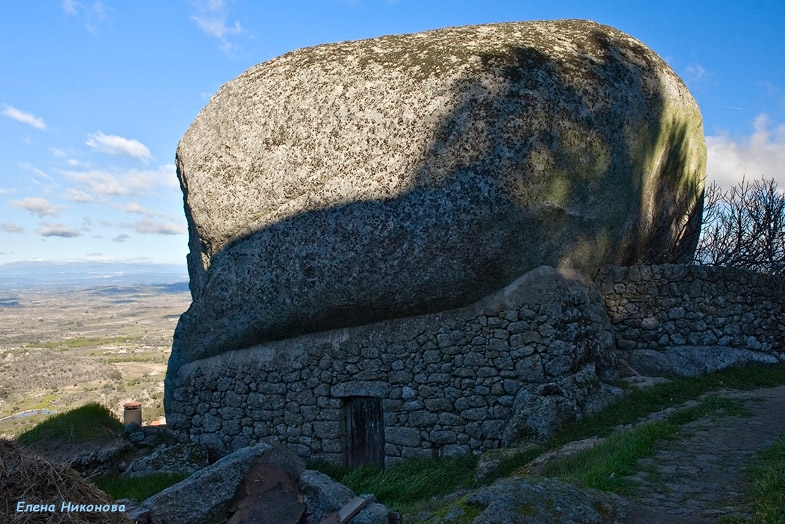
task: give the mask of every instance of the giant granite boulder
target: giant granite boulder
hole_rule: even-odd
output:
[[[699,108],[680,78],[653,52],[637,40],[611,27],[579,19],[461,27],[299,49],[254,67],[220,88],[180,141],[176,159],[189,229],[189,268],[193,304],[181,318],[175,334],[169,377],[182,364],[237,348],[311,332],[461,307],[503,287],[528,270],[541,265],[578,268],[590,274],[602,265],[677,260],[692,255],[699,226],[706,152]]]

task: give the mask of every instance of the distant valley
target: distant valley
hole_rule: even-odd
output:
[[[178,285],[187,289],[188,275],[185,265],[145,263],[73,262],[41,261],[19,261],[0,265],[0,290],[29,289],[58,289],[76,287],[158,285]]]
[[[180,315],[190,304],[186,270],[182,266],[158,264],[132,264],[23,262],[0,265],[0,434],[14,435],[45,418],[49,412],[57,412],[92,401],[101,402],[122,418],[122,404],[132,400],[142,402],[144,420],[150,422],[163,414],[163,383],[174,330]]]

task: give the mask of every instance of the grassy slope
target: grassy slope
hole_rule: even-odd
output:
[[[609,437],[605,443],[551,466],[544,474],[570,479],[595,488],[623,493],[632,487],[624,476],[634,471],[636,460],[654,453],[659,440],[675,435],[684,424],[720,410],[735,414],[743,414],[738,406],[725,399],[709,397],[696,407],[677,411],[664,420],[642,424],[634,430],[619,432],[614,428],[636,422],[647,415],[693,400],[706,393],[722,389],[749,390],[785,384],[785,365],[729,369],[710,375],[694,378],[679,378],[644,389],[631,389],[625,400],[562,430],[545,447],[554,448],[571,441],[597,436]],[[379,468],[362,468],[352,472],[319,464],[309,464],[312,468],[321,470],[349,487],[357,493],[373,493],[383,504],[407,514],[422,508],[433,497],[443,496],[462,488],[476,487],[473,481],[477,461],[472,456],[429,460],[420,460],[391,466],[383,470]],[[539,450],[503,461],[495,475],[483,482],[489,483],[533,459]],[[760,467],[751,473],[756,479],[772,475],[760,473],[785,464],[782,449],[778,458],[763,454]],[[751,501],[757,507],[772,505],[785,513],[785,501],[757,502],[751,492]],[[768,493],[771,487],[758,488],[757,492]]]
[[[91,403],[51,417],[27,431],[18,436],[17,441],[21,446],[28,446],[46,439],[51,440],[59,439],[80,442],[92,440],[103,440],[122,433],[123,425],[107,408],[96,403]]]

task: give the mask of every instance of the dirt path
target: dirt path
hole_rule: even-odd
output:
[[[747,515],[741,507],[741,499],[748,486],[743,474],[744,468],[758,451],[770,445],[785,432],[785,386],[749,391],[726,391],[713,394],[735,400],[753,415],[749,416],[710,416],[687,424],[676,438],[664,442],[656,454],[639,462],[645,470],[632,478],[641,485],[638,494],[628,499],[637,505],[627,509],[627,523],[646,524],[701,524],[715,523],[722,515]]]

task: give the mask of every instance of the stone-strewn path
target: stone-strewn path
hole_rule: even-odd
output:
[[[641,486],[638,495],[629,499],[642,507],[628,508],[626,522],[638,524],[706,524],[716,522],[722,515],[739,514],[741,497],[748,487],[743,476],[743,470],[758,451],[770,445],[781,435],[785,434],[785,386],[750,391],[727,391],[714,394],[738,401],[753,416],[710,416],[687,424],[676,438],[664,442],[655,455],[640,462],[648,470],[634,476]]]

